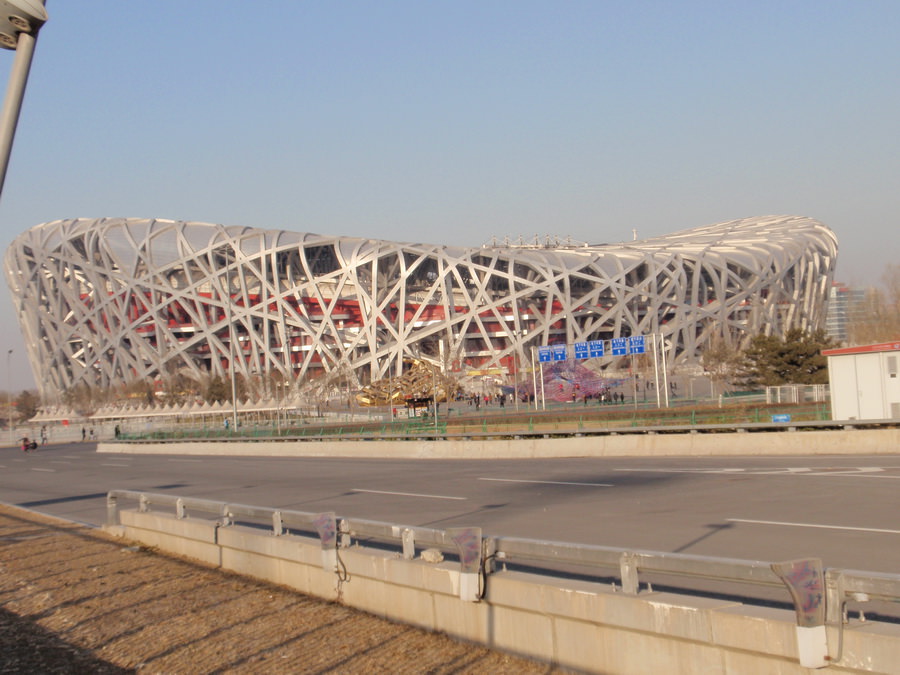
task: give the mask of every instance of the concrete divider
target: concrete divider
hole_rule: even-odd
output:
[[[528,458],[629,456],[634,457],[659,456],[815,455],[838,454],[895,454],[900,446],[900,428],[863,429],[852,428],[832,430],[694,433],[679,431],[652,433],[612,432],[594,435],[574,435],[563,437],[464,438],[392,440],[264,440],[245,439],[202,441],[166,441],[104,442],[99,445],[98,452],[149,454],[172,454],[234,456],[387,457],[394,458]]]
[[[120,509],[117,523],[105,529],[122,537],[331,600],[338,601],[381,616],[580,671],[595,673],[728,673],[747,672],[808,673],[798,662],[794,612],[702,597],[653,592],[626,595],[608,584],[499,570],[487,576],[482,600],[468,603],[459,598],[460,570],[458,563],[403,559],[400,554],[362,546],[339,549],[335,568],[324,567],[320,540],[289,534],[277,535],[255,528],[151,512]],[[900,661],[900,625],[853,622],[828,629],[832,673],[895,672]]]

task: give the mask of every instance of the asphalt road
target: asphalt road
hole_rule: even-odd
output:
[[[490,534],[752,560],[774,561],[820,556],[827,566],[900,573],[900,523],[897,519],[900,483],[900,456],[673,458],[586,458],[535,460],[413,460],[294,458],[226,458],[97,454],[93,443],[49,445],[27,454],[12,448],[0,449],[0,501],[77,521],[98,525],[105,519],[105,493],[111,489],[130,489],[313,512],[332,511],[344,516],[431,527],[478,526]]]

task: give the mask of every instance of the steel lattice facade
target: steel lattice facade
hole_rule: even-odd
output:
[[[211,375],[228,376],[234,352],[234,372],[247,378],[272,374],[294,381],[342,371],[361,383],[401,372],[403,357],[431,357],[456,367],[511,369],[513,361],[530,364],[532,346],[662,333],[669,364],[692,361],[717,337],[738,348],[752,335],[822,327],[838,249],[834,233],[817,221],[802,217],[774,216],[734,221],[645,240],[612,245],[507,245],[460,248],[164,220],[107,218],[54,221],[34,227],[16,238],[5,255],[6,273],[36,379],[45,399],[80,384],[105,388],[137,379],[163,378],[178,371],[200,381]]]

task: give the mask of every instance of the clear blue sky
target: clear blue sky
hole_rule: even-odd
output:
[[[737,218],[773,214],[806,215],[830,225],[840,239],[839,280],[872,285],[900,251],[900,3],[895,0],[708,2],[420,1],[49,0],[50,20],[41,32],[0,210],[0,244],[4,251],[14,236],[34,225],[58,218],[116,216],[159,217],[407,241],[478,246],[494,237],[556,234],[594,243],[630,240],[633,227],[641,238]],[[0,290],[0,348],[15,350],[10,379],[15,390],[33,384],[6,288]],[[7,78],[13,52],[0,53],[0,77]]]

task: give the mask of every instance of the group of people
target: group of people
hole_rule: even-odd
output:
[[[38,446],[38,441],[27,436],[23,436],[20,440],[21,450],[25,452],[36,450]],[[81,432],[81,441],[95,440],[95,431],[93,427],[88,428],[82,427]],[[40,432],[40,445],[45,446],[50,438],[46,425],[41,427]],[[115,433],[116,439],[120,437],[121,431],[118,425],[115,426]]]
[[[602,404],[605,403],[624,403],[625,399],[625,395],[620,392],[606,390],[597,394],[593,395],[593,397],[598,399],[598,402]]]

